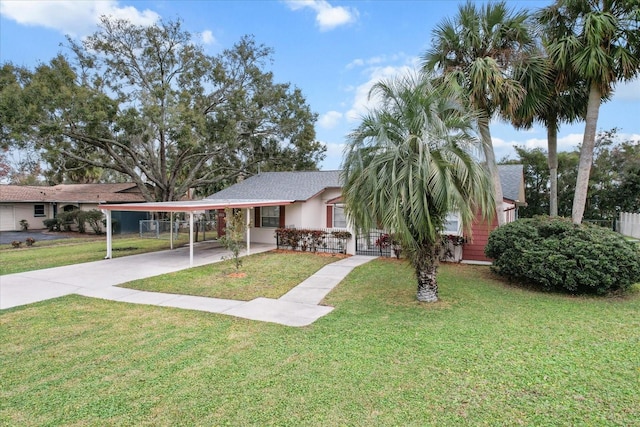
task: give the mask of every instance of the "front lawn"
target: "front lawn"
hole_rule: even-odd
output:
[[[242,267],[237,271],[232,260],[184,270],[169,274],[129,282],[119,286],[138,290],[181,294],[248,301],[260,297],[272,298],[277,299],[322,267],[345,257],[342,256],[323,256],[327,254],[295,253],[272,251],[241,258]]]
[[[486,425],[637,425],[640,418],[640,291],[623,298],[584,298],[538,293],[508,286],[492,277],[487,267],[444,265],[439,274],[441,302],[433,305],[416,303],[414,281],[409,268],[392,260],[376,260],[354,270],[325,300],[336,309],[307,328],[295,328],[207,313],[70,296],[0,312],[0,425],[148,425],[365,426]]]
[[[106,235],[96,237],[89,237],[36,242],[34,246],[30,247],[14,248],[9,245],[0,245],[0,275],[16,273],[100,260],[106,256]],[[136,235],[114,236],[112,243],[112,257],[117,257],[170,249],[170,240],[141,238]],[[181,234],[179,238],[173,245],[188,243],[188,238]]]

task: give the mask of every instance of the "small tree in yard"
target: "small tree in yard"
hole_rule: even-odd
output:
[[[477,210],[488,216],[492,213],[493,199],[492,188],[488,173],[476,160],[472,153],[478,149],[479,142],[473,135],[472,122],[473,116],[465,111],[460,101],[432,83],[432,76],[425,74],[413,74],[387,82],[379,82],[372,88],[372,95],[380,95],[381,105],[362,119],[362,123],[350,134],[343,162],[344,197],[346,213],[363,231],[379,226],[394,233],[394,238],[402,249],[402,253],[414,268],[418,285],[417,296],[418,301],[432,302],[438,300],[438,289],[436,275],[442,230],[449,212],[459,212],[464,228],[469,229]]]
[[[239,254],[244,245],[243,239],[244,239],[247,226],[246,225],[246,219],[244,213],[241,209],[235,210],[229,208],[225,209],[226,219],[225,235],[220,238],[220,242],[233,254],[228,258],[233,259],[237,271],[242,264]]]

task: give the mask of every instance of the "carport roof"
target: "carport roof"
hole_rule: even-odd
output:
[[[178,201],[164,202],[130,203],[116,204],[102,204],[98,206],[101,209],[113,211],[133,211],[156,212],[190,212],[230,208],[246,208],[268,206],[275,206],[291,204],[294,200],[255,199],[219,199],[217,200],[207,199],[201,200]]]

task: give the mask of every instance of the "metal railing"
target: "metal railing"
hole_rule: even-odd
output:
[[[285,249],[306,252],[346,253],[347,245],[347,241],[352,237],[349,231],[342,229],[299,229],[288,227],[277,229],[275,233],[276,243],[278,249]]]

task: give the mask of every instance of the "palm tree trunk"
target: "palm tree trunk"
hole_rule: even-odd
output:
[[[585,130],[581,150],[572,210],[572,221],[576,224],[580,224],[583,218],[587,196],[589,179],[593,158],[597,123],[601,101],[601,92],[595,83],[591,83],[587,107],[587,111],[585,123]]]
[[[430,245],[424,247],[412,256],[418,284],[417,293],[417,299],[421,302],[434,302],[438,301],[438,287],[436,278],[437,264],[438,260],[436,255],[437,249],[434,245]]]
[[[549,213],[552,218],[558,215],[558,190],[557,186],[558,182],[558,166],[557,143],[557,133],[558,129],[557,122],[557,117],[553,116],[547,126],[548,154],[548,163],[550,175],[550,193],[549,197],[550,209]]]
[[[483,144],[483,148],[494,191],[494,198],[496,209],[496,213],[498,222],[498,226],[504,225],[506,221],[505,213],[503,205],[503,194],[493,146],[489,126],[489,118],[483,117],[478,120],[478,125]]]

